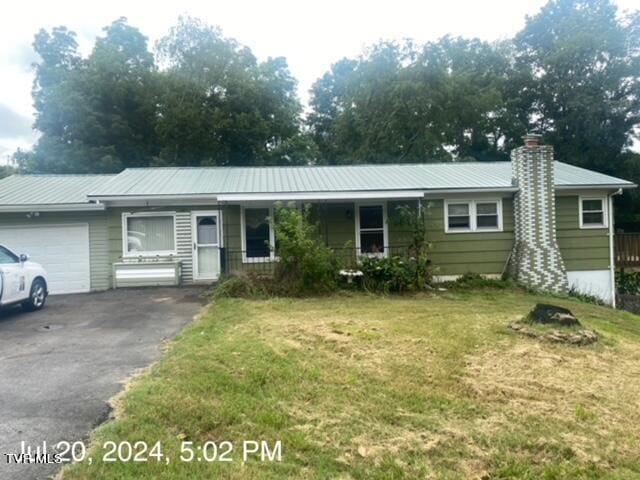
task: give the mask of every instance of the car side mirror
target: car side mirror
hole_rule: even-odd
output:
[[[29,256],[30,255],[22,253],[24,254],[20,254],[19,258],[21,263],[23,263],[29,260]]]

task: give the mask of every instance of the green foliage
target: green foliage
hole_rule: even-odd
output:
[[[261,298],[271,296],[268,288],[269,280],[259,276],[252,272],[238,272],[231,275],[224,275],[208,295],[211,299],[224,298]]]
[[[220,29],[190,17],[181,17],[176,25],[158,44],[159,59],[167,68],[161,75],[162,91],[157,129],[160,135],[161,149],[158,160],[159,164],[208,165],[251,165],[304,164],[314,152],[302,134],[300,127],[301,106],[296,95],[296,81],[290,74],[286,60],[282,57],[271,58],[259,63],[250,49],[229,38],[224,37]]]
[[[616,290],[618,293],[636,295],[640,294],[640,272],[636,272],[616,271],[615,279],[616,283]]]
[[[513,99],[513,83],[520,75],[513,70],[506,46],[489,44],[478,40],[446,37],[420,47],[409,42],[402,44],[385,42],[375,45],[362,57],[340,60],[313,86],[311,101],[313,111],[309,116],[309,124],[324,161],[331,163],[369,163],[446,161],[454,158],[485,160],[506,160],[509,147],[526,131],[526,113],[514,107],[519,103]],[[453,145],[453,151],[445,149],[445,145]]]
[[[359,267],[363,274],[362,280],[363,286],[366,290],[386,293],[394,292],[398,292],[420,291],[429,288],[430,275],[429,260],[423,258],[395,256],[387,257],[361,257]]]
[[[41,172],[117,172],[123,168],[148,165],[156,152],[158,140],[155,134],[155,125],[157,97],[156,70],[153,57],[147,47],[147,40],[136,28],[129,26],[124,18],[120,18],[104,29],[104,36],[97,39],[92,52],[85,60],[79,56],[75,34],[62,27],[53,30],[51,34],[41,30],[34,41],[34,49],[42,59],[37,64],[33,92],[36,114],[35,126],[42,134],[31,155],[24,155],[18,159],[26,170]]]
[[[640,40],[640,15],[638,11],[622,13],[611,0],[550,0],[537,15],[528,18],[525,28],[515,38],[518,64],[530,71],[530,90],[534,100],[529,106],[531,128],[543,134],[545,142],[553,145],[557,159],[608,174],[625,178],[638,182],[640,178],[640,155],[626,150],[639,135],[634,129],[640,121]],[[640,222],[640,197],[636,191],[616,199],[616,222],[635,230]]]
[[[410,234],[410,242],[408,246],[408,253],[409,257],[414,257],[423,259],[427,259],[429,250],[431,246],[427,236],[428,224],[428,207],[419,201],[418,207],[414,208],[409,205],[401,205],[396,207],[396,215],[392,217],[391,221],[395,226],[407,228]]]
[[[624,150],[637,135],[632,128],[640,122],[640,55],[640,13],[620,14],[611,0],[550,0],[537,15],[527,18],[526,26],[513,40],[490,44],[482,41],[448,37],[421,46],[411,43],[380,42],[357,58],[339,60],[313,87],[308,122],[325,161],[329,163],[398,162],[419,162],[458,159],[479,160],[506,160],[511,149],[521,143],[521,134],[532,129],[544,134],[545,141],[554,146],[558,159],[608,173],[618,172],[623,160]]]
[[[296,95],[296,84],[283,57],[258,61],[250,49],[223,35],[221,29],[184,16],[157,45],[157,59],[150,53],[145,36],[121,18],[109,25],[87,59],[80,56],[75,34],[62,26],[37,33],[33,46],[40,59],[36,66],[33,93],[37,129],[42,133],[32,152],[19,152],[14,156],[24,170],[47,172],[114,172],[126,167],[162,165],[260,165],[324,163],[338,164],[475,160],[505,160],[527,130],[537,130],[555,149],[557,159],[640,182],[640,155],[627,149],[639,135],[633,128],[640,123],[640,13],[620,13],[612,0],[551,0],[535,15],[527,18],[525,28],[511,40],[491,43],[448,36],[426,44],[379,42],[359,57],[339,60],[313,85],[306,128],[302,124],[302,109]],[[640,222],[640,192],[616,198],[618,219],[631,226]]]
[[[516,285],[513,282],[499,279],[488,278],[480,274],[468,272],[458,278],[453,282],[449,282],[444,285],[450,288],[467,290],[473,290],[486,288],[505,289],[512,288]]]
[[[631,143],[630,132],[640,121],[640,98],[637,94],[640,84],[640,33],[638,12],[622,14],[611,0],[550,0],[537,15],[528,18],[525,28],[516,37],[517,61],[530,69],[533,80],[532,87],[536,100],[530,107],[533,128],[544,135],[545,141],[553,145],[558,159],[607,173],[619,171],[622,150]]]
[[[158,62],[151,53],[145,37],[122,17],[104,29],[104,36],[97,39],[91,54],[85,59],[79,54],[75,33],[61,27],[38,32],[33,46],[40,59],[36,66],[33,95],[36,112],[35,126],[42,134],[32,152],[19,152],[15,158],[25,170],[37,172],[118,172],[124,168],[160,165],[248,165],[305,164],[317,157],[317,149],[301,128],[301,106],[296,95],[296,82],[290,74],[285,58],[278,57],[259,62],[248,48],[223,36],[220,30],[189,17],[183,17],[158,44]]]
[[[275,253],[278,259],[275,264],[273,277],[259,275],[253,272],[238,272],[226,276],[217,284],[212,293],[212,298],[232,297],[255,298],[270,296],[303,296],[329,293],[337,289],[338,271],[339,267],[338,262],[332,251],[320,241],[317,226],[309,220],[310,206],[299,210],[294,204],[286,205],[278,204],[275,209],[274,218],[270,219],[274,229],[276,244]]]
[[[16,173],[17,173],[17,171],[14,167],[6,165],[0,165],[0,179],[3,178],[7,177]]]
[[[573,285],[569,290],[568,295],[570,297],[572,297],[586,303],[597,305],[605,305],[605,303],[598,297],[578,291]]]
[[[399,205],[390,219],[390,223],[401,229],[406,230],[410,238],[406,253],[402,255],[393,255],[384,258],[363,256],[359,260],[358,270],[363,271],[362,284],[364,288],[371,291],[395,292],[419,291],[429,288],[432,278],[428,251],[430,247],[427,236],[427,208],[419,203],[417,208],[407,205]]]
[[[303,209],[297,209],[295,203],[287,205],[277,204],[274,213],[275,218],[271,220],[274,229],[276,246],[275,251],[278,260],[275,267],[274,278],[274,288],[288,295],[297,295],[313,293],[326,293],[336,289],[337,281],[338,264],[331,249],[326,246],[321,242],[317,224],[312,223],[310,219],[310,206],[306,205]]]

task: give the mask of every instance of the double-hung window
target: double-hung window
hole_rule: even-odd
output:
[[[607,208],[606,197],[580,197],[580,228],[605,228],[608,226],[607,221]]]
[[[175,224],[175,214],[171,213],[155,213],[142,212],[133,214],[127,213],[123,213],[123,234],[124,244],[123,246],[124,256],[142,256],[175,255],[176,251]]]
[[[483,202],[477,201],[475,204],[476,230],[486,230],[484,229],[496,230],[500,228],[499,203],[498,201],[493,201]]]
[[[272,209],[268,207],[243,207],[241,217],[241,226],[243,249],[243,260],[248,263],[274,259],[273,247],[275,243],[273,230],[268,220],[272,215]]]
[[[356,205],[356,244],[358,255],[369,256],[385,256],[388,243],[387,239],[386,216],[386,210],[385,205]]]
[[[450,233],[485,231],[502,231],[502,204],[501,200],[445,200],[445,232]]]
[[[448,230],[461,230],[459,231],[471,230],[471,210],[472,204],[469,202],[460,202],[456,203],[448,203],[447,224]]]

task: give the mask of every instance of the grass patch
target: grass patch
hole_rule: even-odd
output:
[[[337,296],[316,299],[216,300],[201,317],[179,335],[161,361],[135,381],[117,401],[119,418],[98,428],[92,436],[92,466],[82,462],[63,469],[64,479],[339,478],[343,479],[452,478],[637,478],[640,474],[640,429],[635,421],[640,402],[640,317],[578,302],[503,290],[478,292],[457,291],[435,296],[382,297],[365,295]],[[505,328],[509,322],[521,319],[536,303],[546,301],[570,308],[585,326],[603,333],[604,340],[588,347],[547,344],[518,336]],[[172,463],[103,463],[101,444],[107,440],[161,442]],[[181,441],[235,443],[233,463],[179,462]],[[282,462],[241,461],[242,440],[282,441]]]

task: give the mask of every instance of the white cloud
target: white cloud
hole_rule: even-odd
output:
[[[0,103],[0,139],[13,138],[26,138],[31,136],[33,132],[31,127],[32,121],[28,116],[21,115],[6,105]]]

